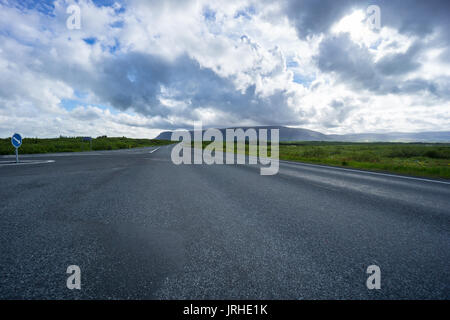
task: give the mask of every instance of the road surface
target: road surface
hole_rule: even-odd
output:
[[[0,158],[0,238],[1,244],[0,267],[0,298],[39,299],[370,299],[450,299],[450,184],[309,165],[282,163],[276,176],[261,176],[259,167],[254,165],[173,165],[170,157],[171,145],[156,150],[151,148],[128,151],[36,156],[22,159],[56,160],[52,163],[13,165],[1,164],[9,158]],[[368,265],[378,265],[381,271],[381,290],[368,290],[366,285]],[[68,265],[78,265],[81,270],[81,290],[69,290],[66,286]]]

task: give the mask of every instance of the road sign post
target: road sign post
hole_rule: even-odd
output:
[[[90,145],[90,151],[92,151],[92,138],[90,137],[83,137],[83,141],[89,141]]]
[[[11,137],[11,142],[14,147],[15,147],[16,159],[16,163],[19,163],[18,150],[18,149],[22,144],[22,138],[20,134],[16,133]]]

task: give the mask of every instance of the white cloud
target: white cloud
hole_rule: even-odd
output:
[[[25,9],[9,4],[0,4],[0,135],[6,136],[15,130],[33,136],[82,135],[117,135],[153,137],[161,130],[187,126],[200,119],[207,126],[278,124],[306,127],[328,133],[383,131],[449,130],[450,69],[447,61],[440,59],[448,49],[448,44],[442,40],[442,29],[436,21],[426,30],[390,21],[385,9],[386,22],[378,32],[368,29],[364,22],[364,8],[354,8],[348,0],[334,13],[317,9],[315,2],[305,1],[301,11],[286,12],[286,8],[294,8],[284,3],[245,1],[212,2],[206,1],[126,1],[123,5],[99,6],[88,0],[79,1],[82,17],[81,30],[68,30],[65,26],[69,1],[57,0],[51,14],[33,9]],[[414,7],[404,9],[412,16]],[[66,101],[79,104],[69,108]],[[316,25],[317,16],[322,24]]]

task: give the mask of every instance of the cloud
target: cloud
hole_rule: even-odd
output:
[[[364,23],[366,3],[358,1],[286,1],[278,3],[247,0],[216,3],[201,0],[191,1],[78,1],[82,15],[81,30],[66,29],[66,7],[74,1],[57,0],[46,2],[1,2],[0,10],[0,135],[8,135],[13,131],[28,132],[33,135],[99,135],[155,136],[158,131],[192,126],[193,121],[202,120],[205,126],[266,125],[274,124],[300,126],[332,133],[393,129],[398,130],[448,130],[448,118],[450,71],[447,55],[449,45],[446,33],[448,23],[444,13],[449,4],[436,1],[418,2],[380,1],[382,29],[370,31]]]
[[[420,63],[418,57],[421,50],[423,49],[420,43],[416,42],[408,48],[408,50],[404,53],[395,53],[389,54],[385,56],[376,63],[376,67],[382,74],[390,76],[395,75],[399,75],[410,72],[419,68],[421,64]]]
[[[372,55],[369,51],[367,47],[358,45],[351,40],[349,34],[346,33],[327,37],[320,43],[319,49],[319,53],[315,58],[319,69],[324,72],[335,72],[342,81],[350,82],[359,89],[366,88],[373,90],[377,90],[380,85],[380,81],[374,71],[374,60]]]
[[[333,73],[341,81],[349,84],[357,90],[368,90],[379,95],[384,94],[421,94],[425,93],[438,98],[448,98],[449,93],[448,78],[444,77],[431,80],[418,77],[409,78],[401,77],[406,74],[419,69],[421,65],[418,60],[418,56],[423,46],[417,42],[410,46],[405,53],[387,54],[376,62],[375,55],[364,44],[360,45],[352,41],[348,33],[341,33],[337,35],[332,35],[324,38],[320,44],[318,54],[315,58],[319,68],[322,72]]]
[[[433,32],[437,29],[445,33],[449,26],[448,12],[450,11],[450,2],[443,0],[431,0],[427,1],[417,0],[402,1],[382,0],[375,1],[343,0],[339,1],[327,0],[318,1],[312,0],[289,0],[285,2],[284,10],[289,18],[295,26],[300,37],[314,36],[320,33],[327,33],[334,24],[354,10],[361,10],[365,11],[370,5],[379,5],[381,12],[381,21],[383,26],[394,28],[400,32],[410,35],[424,36]]]
[[[309,0],[300,1],[296,0],[291,0],[286,2],[284,7],[287,15],[296,28],[299,35],[302,38],[310,37],[320,33],[326,33],[334,23],[341,19],[345,14],[349,12],[349,7],[358,3],[357,1],[347,0],[342,0],[338,1],[332,0],[321,0],[323,1]]]

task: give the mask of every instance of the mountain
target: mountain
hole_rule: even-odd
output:
[[[362,142],[450,142],[450,131],[445,131],[441,132],[428,132],[408,133],[396,132],[376,134],[374,133],[347,134],[343,135],[328,135],[332,140],[337,141]]]
[[[267,129],[270,137],[270,129],[279,129],[279,133],[280,141],[333,141],[356,142],[450,142],[450,131],[434,132],[402,133],[403,132],[380,133],[370,133],[348,134],[339,135],[335,134],[327,135],[316,131],[300,128],[292,128],[281,126],[257,126],[253,127],[232,127],[228,129],[242,128],[244,131],[250,128],[259,129]],[[172,131],[163,131],[154,139],[165,140],[171,140]],[[219,129],[225,138],[225,130],[228,128]],[[190,132],[192,136],[193,131]]]
[[[298,128],[292,128],[280,126],[257,126],[253,127],[235,127],[218,129],[222,132],[223,137],[225,137],[225,129],[235,129],[240,128],[246,130],[250,128],[259,129],[268,129],[268,138],[270,141],[270,129],[279,129],[280,141],[324,141],[329,140],[326,135],[316,131],[306,129]],[[159,134],[155,139],[171,140],[172,131],[166,131]],[[193,131],[190,131],[192,137]]]
[[[164,131],[162,132],[156,137],[153,139],[160,140],[171,140],[172,131]]]

